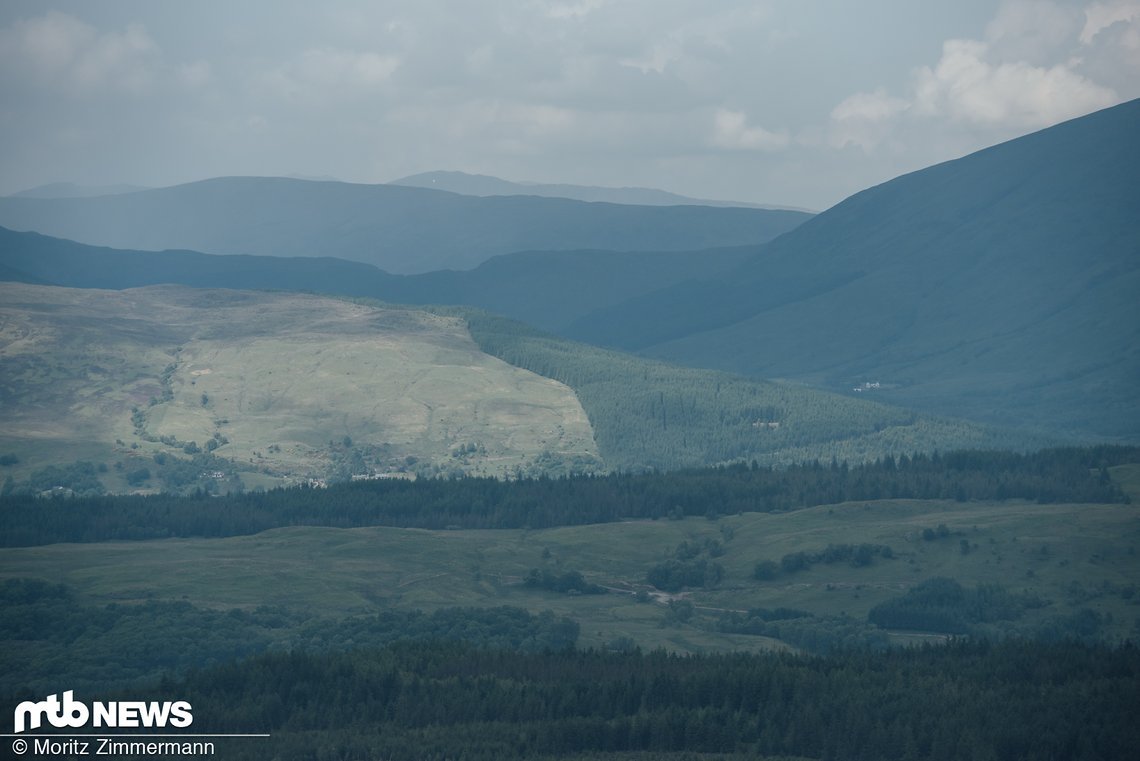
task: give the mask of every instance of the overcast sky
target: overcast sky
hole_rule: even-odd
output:
[[[277,0],[51,2],[7,0],[0,7],[0,195],[47,183],[170,185],[219,175],[296,175],[372,183],[435,169],[453,169],[524,181],[657,187],[693,196],[825,208],[867,186],[1077,116],[1140,96],[1140,0],[560,0],[281,1]]]

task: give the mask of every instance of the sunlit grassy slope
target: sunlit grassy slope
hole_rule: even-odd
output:
[[[393,608],[430,610],[443,607],[511,605],[568,615],[582,622],[582,644],[599,645],[627,636],[643,646],[693,651],[772,647],[767,638],[712,633],[697,620],[686,624],[671,621],[666,597],[638,603],[632,593],[649,589],[645,576],[654,565],[674,555],[679,543],[721,542],[724,579],[715,588],[683,590],[678,597],[695,603],[698,619],[708,619],[723,610],[790,607],[821,615],[845,614],[862,619],[872,607],[933,576],[952,577],[970,589],[977,583],[998,583],[1013,592],[1031,591],[1049,604],[1027,614],[1030,621],[1090,608],[1110,620],[1101,634],[1110,640],[1133,636],[1139,619],[1140,523],[1135,506],[875,501],[824,506],[782,514],[748,513],[711,520],[650,521],[525,531],[432,531],[385,528],[350,529],[287,528],[250,536],[213,540],[173,540],[49,546],[5,550],[0,576],[40,578],[73,586],[86,604],[172,598],[214,608],[282,605],[334,616]],[[845,563],[815,565],[807,570],[759,582],[752,574],[756,562],[837,544],[887,544],[895,556],[858,569]],[[525,588],[523,578],[534,568],[581,572],[587,580],[614,589],[606,595],[569,595]],[[933,541],[923,540],[923,531],[945,525],[948,535]]]
[[[429,469],[508,476],[539,458],[598,464],[590,425],[573,392],[564,385],[507,364],[478,350],[460,320],[411,310],[378,308],[311,296],[159,287],[125,291],[73,290],[4,283],[0,292],[0,374],[4,404],[0,451],[18,456],[17,477],[40,465],[84,459],[123,464],[103,476],[114,486],[121,473],[148,466],[156,470],[155,454],[174,460],[210,450],[257,484],[259,477],[293,479]]]

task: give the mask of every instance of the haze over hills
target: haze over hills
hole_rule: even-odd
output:
[[[993,422],[1136,440],[1140,428],[1140,214],[1140,101],[1133,101],[911,174],[859,193],[771,243],[735,270],[699,283],[680,284],[585,318],[567,332],[573,337],[693,365],[720,368],[756,376],[789,378],[832,389],[864,388],[869,396],[917,408]]]
[[[433,272],[403,279],[347,262],[255,259],[172,264],[182,254],[166,253],[148,273],[145,253],[133,255],[133,265],[94,263],[114,252],[41,253],[74,244],[0,235],[7,278],[113,288],[156,282],[156,276],[187,284],[312,289],[406,303],[470,304],[584,341],[692,365],[764,377],[783,378],[939,414],[1070,437],[1136,439],[1140,430],[1140,307],[1134,295],[1140,285],[1140,145],[1140,101],[1135,101],[888,182],[858,194],[767,245],[705,252],[619,254],[597,251],[515,254],[493,258],[470,272]],[[63,270],[76,276],[64,283],[56,279]]]
[[[766,245],[690,252],[535,251],[493,257],[470,271],[397,276],[362,263],[329,258],[214,256],[187,251],[112,251],[26,233],[0,231],[0,276],[32,283],[115,288],[170,282],[199,286],[313,290],[410,304],[471,304],[577,338],[693,365],[806,383],[942,415],[972,418],[1008,429],[1031,428],[1060,439],[1137,438],[1140,421],[1135,389],[1140,378],[1140,311],[1136,298],[1140,252],[1138,131],[1140,102],[1132,102],[885,183],[855,196]],[[553,344],[520,333],[491,353],[568,384],[578,392],[596,375],[570,373],[564,364],[584,350]],[[267,185],[299,192],[328,184],[334,193],[405,192],[453,202],[550,202],[584,208],[623,208],[553,199],[471,198],[431,190],[269,180]],[[696,444],[680,436],[677,452],[654,465],[720,461],[740,455],[747,447]],[[806,456],[817,456],[826,435],[803,444],[783,443]],[[843,448],[849,453],[887,451],[894,445],[882,442]],[[668,382],[695,388],[714,376],[696,376]],[[632,371],[607,376],[614,385],[635,383]],[[605,402],[590,417],[617,415]],[[215,181],[232,190],[248,180]],[[196,193],[202,188],[183,186],[165,191]],[[663,412],[643,398],[649,417]],[[161,191],[121,196],[135,200]],[[896,441],[916,441],[912,431]],[[753,213],[741,209],[698,210]],[[955,440],[982,441],[973,434]]]
[[[150,189],[148,187],[128,184],[100,185],[84,185],[68,182],[56,182],[31,188],[11,194],[11,197],[36,198],[67,198],[90,197],[106,195],[114,195]]]
[[[286,290],[369,297],[392,303],[469,305],[479,307],[555,332],[592,312],[671,285],[723,271],[740,264],[755,251],[755,246],[687,252],[540,251],[498,255],[467,271],[444,270],[416,275],[393,275],[368,264],[332,258],[214,255],[191,251],[133,251],[91,246],[29,232],[16,232],[0,227],[0,280],[83,288],[119,289],[173,283],[195,287]]]
[[[188,249],[209,253],[287,256],[331,256],[372,264],[392,273],[417,273],[443,269],[468,269],[495,255],[527,250],[603,249],[637,251],[681,251],[724,246],[751,245],[768,241],[811,217],[798,211],[739,208],[634,206],[531,196],[477,197],[420,188],[309,181],[283,178],[229,177],[121,195],[86,198],[0,198],[0,224],[15,230],[29,230],[91,244],[143,250]]]
[[[626,187],[621,188],[525,182],[514,182],[491,176],[453,171],[430,171],[395,180],[388,184],[443,190],[473,196],[529,195],[566,198],[584,201],[639,205],[663,205],[667,206],[686,205],[805,210],[791,207],[726,200],[698,199],[652,188]]]

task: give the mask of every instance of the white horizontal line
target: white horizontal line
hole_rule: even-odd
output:
[[[258,737],[269,738],[271,734],[137,734],[111,734],[107,733],[89,734],[31,733],[21,733],[19,734],[0,734],[0,737],[27,738],[72,737],[110,737],[133,738],[182,738],[205,737]]]

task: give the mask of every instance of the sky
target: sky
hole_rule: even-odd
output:
[[[198,0],[194,2],[5,0],[0,6],[0,195],[54,182],[162,186],[227,175],[296,176],[378,184],[429,170],[456,170],[532,182],[655,187],[691,196],[824,209],[864,187],[1140,96],[1140,0],[479,0],[326,0]]]

